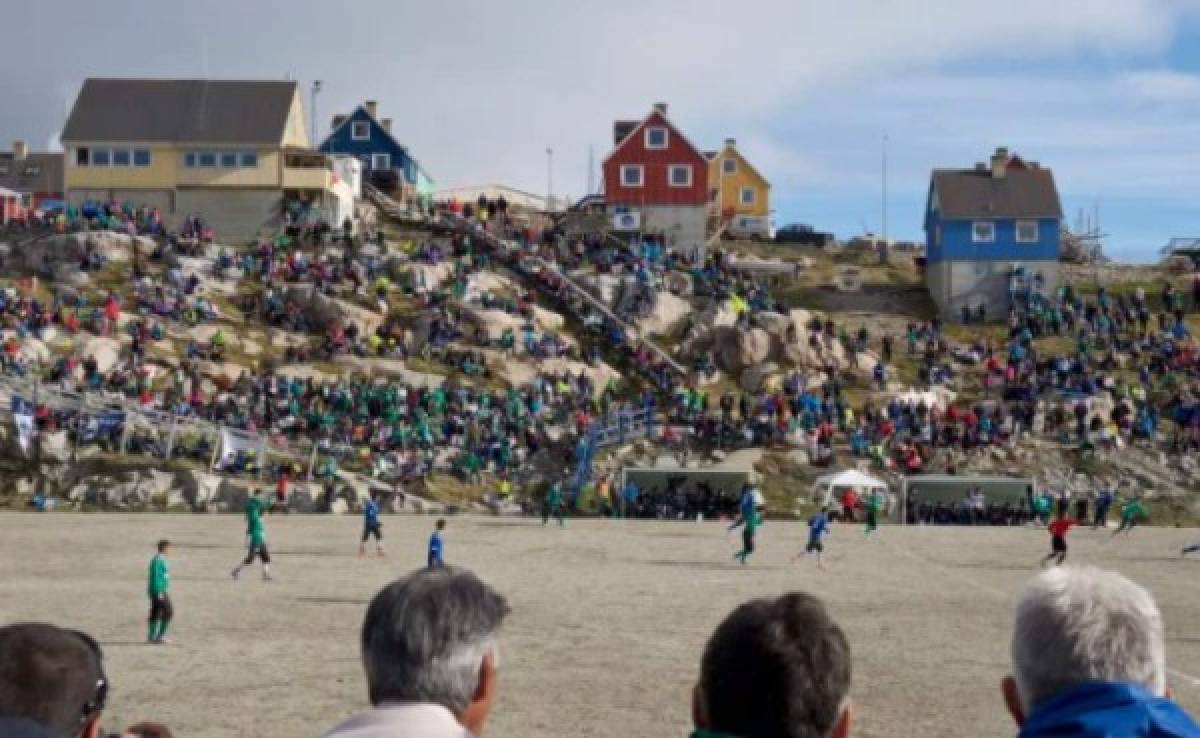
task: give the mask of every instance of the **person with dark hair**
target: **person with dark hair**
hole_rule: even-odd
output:
[[[361,633],[362,658],[372,710],[349,719],[326,734],[326,738],[470,738],[481,735],[496,689],[499,631],[510,610],[505,598],[468,571],[451,567],[417,570],[385,587],[373,599],[366,612]]]
[[[853,713],[848,696],[851,683],[851,654],[847,638],[818,598],[802,593],[789,593],[775,599],[756,599],[739,606],[715,629],[702,656],[700,676],[693,693],[694,738],[849,738]]]
[[[384,556],[384,551],[382,541],[382,523],[379,519],[379,493],[373,490],[363,507],[364,525],[360,543],[359,556],[364,556],[367,542],[369,537],[374,536],[376,551],[379,556]]]
[[[265,504],[259,496],[257,489],[248,499],[246,504],[245,513],[247,524],[247,553],[245,559],[232,572],[232,579],[237,580],[242,569],[252,565],[256,557],[261,560],[263,568],[263,581],[270,581],[270,557],[265,538],[265,529],[262,517]]]
[[[111,688],[103,667],[103,653],[98,643],[87,634],[42,623],[19,623],[0,627],[0,736],[7,738],[99,738],[105,734],[99,723]],[[171,732],[161,724],[143,723],[129,727],[122,737],[171,738]]]
[[[431,569],[444,567],[444,543],[442,537],[442,531],[445,529],[446,523],[444,519],[438,519],[435,524],[435,530],[431,535],[429,541],[427,555],[427,568]]]
[[[169,582],[169,569],[167,558],[170,551],[170,542],[165,539],[158,541],[156,554],[151,560],[148,573],[148,595],[150,599],[150,608],[148,622],[147,643],[164,644],[172,642],[165,635],[173,616],[173,608],[168,594]]]

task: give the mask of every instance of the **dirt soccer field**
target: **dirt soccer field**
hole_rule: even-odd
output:
[[[745,569],[730,560],[734,545],[718,524],[570,521],[565,529],[542,528],[539,521],[452,517],[446,534],[448,562],[472,568],[509,598],[513,611],[502,644],[500,696],[487,734],[492,738],[579,736],[650,738],[687,735],[691,688],[705,640],[719,620],[742,600],[800,589],[823,596],[849,635],[854,655],[854,692],[861,736],[1012,736],[997,687],[1007,668],[1007,643],[1014,594],[1049,546],[1045,532],[1023,529],[883,528],[875,539],[865,541],[859,527],[837,526],[829,537],[828,571],[817,571],[810,560],[788,564],[804,537],[800,523],[768,522],[761,532],[759,552]],[[6,564],[0,587],[0,620],[45,620],[86,630],[101,639],[114,685],[108,715],[112,727],[147,718],[163,720],[181,736],[315,736],[367,704],[357,647],[358,630],[367,600],[388,580],[422,563],[432,518],[386,517],[387,558],[357,558],[358,517],[269,516],[266,522],[276,581],[264,584],[256,568],[234,583],[228,573],[242,555],[244,523],[240,516],[11,514],[0,516],[0,556]],[[1166,614],[1172,687],[1186,708],[1200,713],[1200,560],[1179,560],[1178,550],[1196,531],[1145,528],[1110,543],[1107,533],[1072,532],[1071,560],[1118,569],[1153,590]],[[144,645],[145,568],[158,537],[174,540],[172,595],[177,611],[173,647]]]

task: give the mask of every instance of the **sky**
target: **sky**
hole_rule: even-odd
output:
[[[893,238],[920,239],[925,196],[932,167],[971,167],[1001,145],[1054,170],[1069,223],[1098,216],[1110,257],[1149,262],[1172,235],[1200,237],[1200,0],[691,0],[456,2],[261,0],[108,0],[102,13],[80,0],[55,0],[5,8],[6,25],[28,32],[6,33],[0,56],[0,149],[19,138],[39,149],[53,147],[82,81],[89,76],[296,79],[307,92],[315,78],[324,83],[315,105],[320,131],[328,132],[329,117],[371,98],[440,187],[499,182],[538,193],[587,194],[590,149],[597,173],[612,144],[612,120],[643,117],[655,102],[668,102],[671,120],[700,148],[716,148],[729,136],[771,183],[776,223],[805,222],[845,237],[883,230],[883,150],[887,140],[887,234]]]

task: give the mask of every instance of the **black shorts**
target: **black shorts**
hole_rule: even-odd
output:
[[[744,529],[742,535],[744,551],[753,552],[755,547],[754,541],[755,531],[748,529]]]
[[[823,542],[815,540],[810,540],[806,547],[806,553],[812,553],[814,552],[819,553],[823,552]]]
[[[170,620],[173,615],[173,608],[168,595],[164,594],[160,597],[152,597],[148,619],[151,621],[160,620]]]
[[[361,540],[364,544],[370,536],[374,536],[377,542],[382,540],[382,523],[374,525],[365,525],[363,531]]]
[[[1052,551],[1055,553],[1065,553],[1067,550],[1067,546],[1065,538],[1061,536],[1052,536]]]
[[[265,564],[270,563],[270,557],[269,552],[265,543],[261,544],[250,544],[248,548],[246,557],[243,564],[248,566],[252,564],[256,556]]]

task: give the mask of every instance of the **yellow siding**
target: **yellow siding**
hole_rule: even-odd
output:
[[[282,144],[285,147],[309,148],[314,144],[310,144],[306,117],[300,93],[297,89],[286,124]]]
[[[151,165],[147,167],[80,167],[75,165],[75,144],[66,148],[64,177],[66,190],[81,189],[169,189],[175,186],[178,156],[174,148],[170,146],[139,146],[135,148],[149,148],[151,152]],[[134,148],[122,143],[121,148]],[[99,145],[100,148],[111,148],[106,145]],[[98,146],[89,146],[92,150]]]
[[[283,175],[283,187],[287,189],[319,189],[324,190],[332,187],[332,173],[329,169],[316,168],[285,167]]]
[[[732,212],[737,215],[766,216],[770,211],[770,184],[756,172],[735,148],[727,145],[709,163],[709,190],[718,192],[720,212]],[[755,190],[754,204],[744,205],[741,201],[741,192],[743,187],[751,187]],[[724,174],[724,162],[727,158],[736,161],[736,172],[732,174]]]
[[[271,187],[276,188],[280,186],[280,152],[263,150],[252,147],[244,147],[236,150],[241,151],[257,151],[259,160],[257,168],[188,168],[183,166],[183,152],[179,153],[177,158],[178,174],[177,185],[184,186],[226,187]]]

